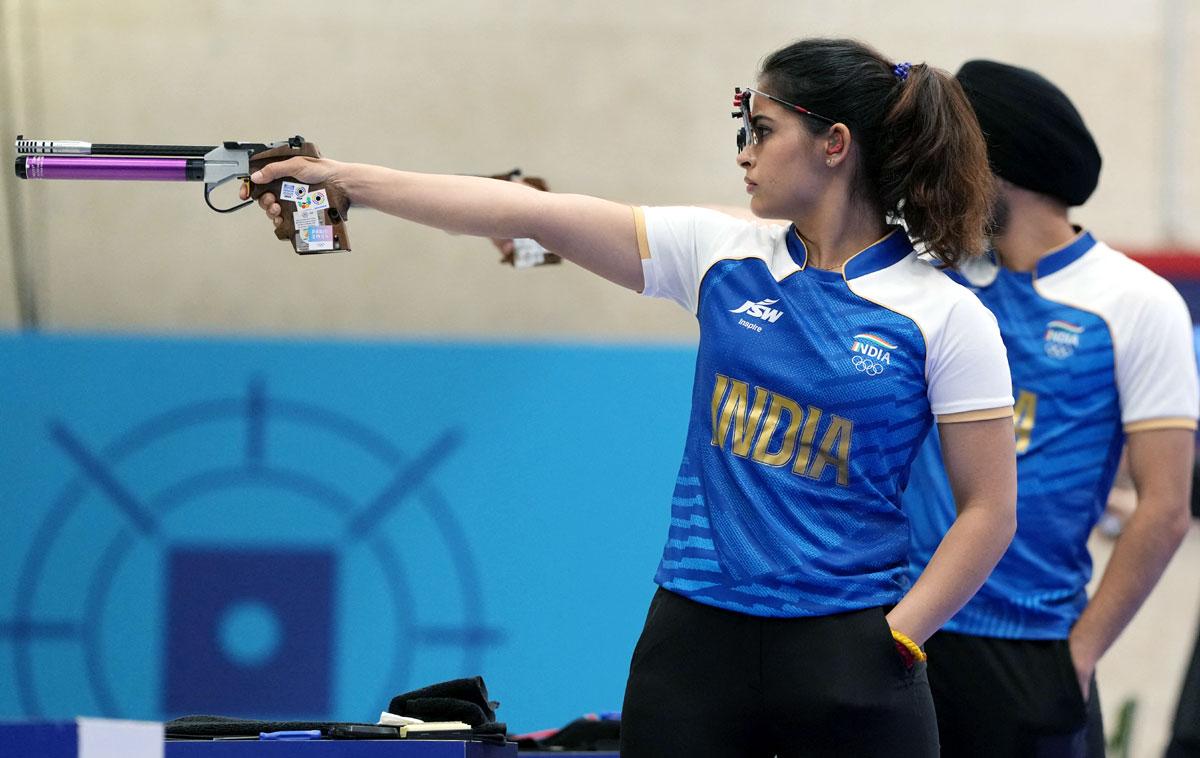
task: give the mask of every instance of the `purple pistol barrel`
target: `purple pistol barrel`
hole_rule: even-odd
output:
[[[17,158],[16,171],[18,177],[25,179],[104,180],[149,181],[203,181],[203,159],[177,158],[78,157],[66,156],[21,156]]]

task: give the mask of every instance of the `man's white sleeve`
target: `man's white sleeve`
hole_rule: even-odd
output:
[[[1187,307],[1177,292],[1166,282],[1160,280],[1156,291],[1136,298],[1125,298],[1111,314],[1113,321],[1116,379],[1121,406],[1122,422],[1126,432],[1163,428],[1195,428],[1200,405],[1200,383],[1197,373],[1193,328]]]

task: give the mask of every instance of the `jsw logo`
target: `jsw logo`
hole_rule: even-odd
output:
[[[747,301],[741,306],[735,309],[728,311],[735,314],[742,313],[773,323],[777,321],[784,313],[780,310],[775,309],[768,307],[778,302],[778,300],[769,299],[765,299],[757,302]]]

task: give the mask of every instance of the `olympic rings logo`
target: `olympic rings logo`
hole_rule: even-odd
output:
[[[851,362],[858,371],[867,373],[870,376],[876,376],[880,374],[884,371],[884,366],[880,363],[874,361],[861,355],[854,355]]]
[[[1061,360],[1068,358],[1074,353],[1074,346],[1055,343],[1048,341],[1044,343],[1044,350],[1048,356]]]

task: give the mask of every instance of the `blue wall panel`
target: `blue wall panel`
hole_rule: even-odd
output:
[[[373,721],[394,694],[444,679],[481,673],[502,705],[499,716],[518,729],[560,725],[584,712],[619,708],[628,659],[653,588],[651,580],[668,524],[669,500],[684,437],[694,353],[692,349],[38,336],[0,335],[0,503],[6,528],[0,532],[0,716],[47,718],[84,714],[159,719],[195,712]]]

